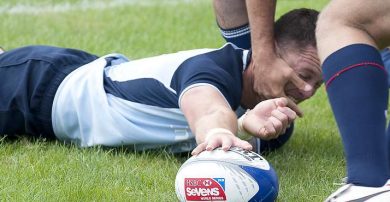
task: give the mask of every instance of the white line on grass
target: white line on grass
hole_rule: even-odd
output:
[[[184,3],[195,2],[195,0],[112,0],[108,1],[96,0],[83,0],[76,3],[64,2],[66,3],[48,4],[49,3],[41,4],[23,4],[21,3],[12,5],[8,4],[0,6],[0,13],[5,14],[31,14],[33,15],[45,13],[61,13],[71,11],[97,10],[109,9],[117,7],[133,5],[140,6],[145,6],[168,5],[174,5],[180,3]]]

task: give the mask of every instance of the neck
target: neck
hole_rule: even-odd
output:
[[[253,88],[254,82],[254,72],[253,74],[254,65],[252,61],[251,59],[251,61],[247,68],[243,73],[243,83],[241,99],[241,106],[247,109],[250,109],[254,107],[257,103],[256,93],[255,93]]]

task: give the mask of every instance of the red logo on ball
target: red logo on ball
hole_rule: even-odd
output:
[[[186,199],[188,201],[224,201],[226,200],[225,187],[225,179],[223,178],[185,178],[184,180],[184,184]]]

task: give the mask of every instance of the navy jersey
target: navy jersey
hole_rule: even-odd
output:
[[[186,51],[131,61],[127,60],[123,55],[113,54],[102,57],[77,69],[67,76],[59,87],[54,100],[52,114],[54,131],[57,137],[63,140],[77,143],[81,146],[104,145],[110,146],[127,145],[135,145],[138,149],[158,147],[164,145],[170,145],[188,141],[194,142],[194,137],[183,114],[180,110],[180,103],[181,95],[189,89],[201,85],[208,85],[213,87],[221,93],[233,110],[239,108],[242,90],[242,73],[246,67],[248,51],[238,48],[230,43],[219,49],[201,49]]]

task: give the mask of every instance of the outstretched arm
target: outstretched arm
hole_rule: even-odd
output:
[[[195,155],[205,150],[212,150],[218,147],[222,147],[225,151],[234,146],[240,147],[247,150],[251,150],[252,146],[247,142],[242,140],[236,136],[238,124],[236,115],[220,92],[211,86],[197,86],[185,92],[180,101],[181,108],[197,141],[198,145],[191,154]],[[272,139],[283,133],[286,129],[301,113],[295,104],[284,98],[278,98],[261,102],[252,110],[246,116],[243,123],[243,127],[247,132],[263,139]]]
[[[230,147],[235,146],[248,150],[252,150],[252,146],[247,142],[240,139],[235,136],[237,129],[237,117],[221,93],[214,87],[206,85],[207,86],[200,86],[192,88],[185,92],[184,93],[180,101],[180,107],[184,114],[188,122],[192,132],[194,133],[198,146],[193,150],[193,154],[195,155],[205,150],[211,150],[221,146],[224,150],[228,150]]]

